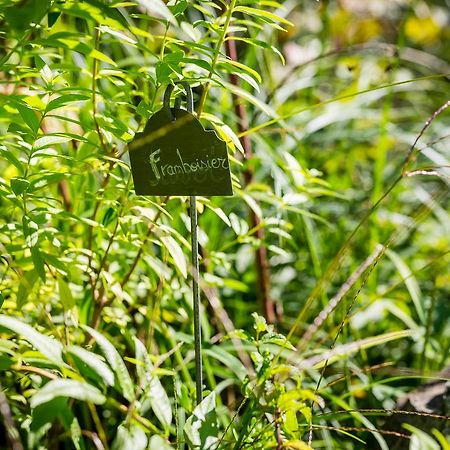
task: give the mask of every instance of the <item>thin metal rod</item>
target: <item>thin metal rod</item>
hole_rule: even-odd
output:
[[[198,222],[196,202],[196,196],[190,196],[190,215],[191,229],[192,259],[192,281],[193,303],[194,325],[194,341],[195,357],[196,379],[196,400],[198,405],[202,401],[203,379],[202,363],[201,344],[200,304],[199,273],[198,240]]]

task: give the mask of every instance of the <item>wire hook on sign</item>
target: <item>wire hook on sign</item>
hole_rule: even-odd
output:
[[[192,89],[186,81],[174,83],[180,84],[187,93],[187,108],[182,110],[179,98],[175,101],[174,107],[169,106],[175,85],[168,85],[164,94],[163,107],[150,118],[142,133],[138,133],[129,145],[130,160],[135,190],[137,195],[189,196],[190,204],[191,246],[192,244],[191,263],[194,328],[195,362],[196,370],[196,403],[202,402],[203,380],[201,345],[200,305],[197,198],[197,196],[228,196],[233,195],[227,147],[225,142],[220,139],[214,131],[205,130],[195,115]]]
[[[192,90],[189,84],[185,81],[181,81],[174,83],[183,86],[187,96],[187,111],[191,114],[193,114],[194,108],[193,95]],[[166,110],[169,116],[172,120],[176,120],[172,113],[170,106],[170,99],[175,86],[173,84],[169,84],[166,89],[164,94],[163,103],[164,107]],[[179,109],[180,104],[175,103],[175,109]]]

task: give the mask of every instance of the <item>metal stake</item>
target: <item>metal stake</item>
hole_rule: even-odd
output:
[[[190,214],[191,236],[191,242],[192,250],[191,254],[192,268],[192,283],[193,303],[194,325],[194,344],[195,358],[196,380],[196,401],[198,405],[203,399],[202,393],[203,389],[202,354],[201,343],[200,303],[199,274],[198,230],[198,222],[196,202],[196,196],[190,196]],[[193,115],[193,97],[191,88],[187,82],[182,81],[174,83],[182,85],[186,92],[187,96],[187,111]],[[165,91],[163,104],[171,118],[174,119],[170,107],[170,98],[175,85],[169,84]],[[177,100],[174,107],[179,108],[179,101]]]
[[[203,379],[202,366],[201,343],[200,305],[199,272],[198,237],[198,222],[196,202],[196,196],[190,196],[190,212],[191,234],[191,242],[192,250],[191,254],[192,258],[192,282],[193,302],[194,324],[194,342],[195,356],[196,378],[196,400],[198,405],[202,400]]]

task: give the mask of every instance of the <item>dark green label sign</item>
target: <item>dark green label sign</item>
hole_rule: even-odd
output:
[[[233,194],[226,143],[217,137],[216,132],[205,130],[202,125],[193,114],[178,108],[170,108],[171,118],[168,108],[163,108],[150,118],[143,132],[136,135],[135,139],[129,144],[129,150],[132,172],[136,194],[145,195],[228,196]]]

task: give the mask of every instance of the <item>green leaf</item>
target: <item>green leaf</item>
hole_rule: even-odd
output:
[[[16,196],[20,195],[24,193],[28,190],[30,183],[27,179],[18,177],[16,177],[11,179],[10,184],[11,182],[11,188]]]
[[[75,306],[75,301],[72,295],[72,293],[69,286],[63,278],[59,275],[57,275],[58,288],[59,292],[60,300],[63,306],[67,311]]]
[[[418,283],[416,279],[413,275],[411,270],[405,262],[401,258],[398,254],[391,250],[387,249],[385,254],[389,257],[396,267],[406,286],[416,309],[416,311],[422,325],[424,325],[426,321],[425,314],[422,303],[422,294]]]
[[[187,277],[187,265],[185,256],[182,249],[176,240],[171,236],[162,236],[160,239],[169,252],[182,276],[185,278]]]
[[[185,0],[179,0],[173,5],[168,5],[168,7],[172,14],[176,17],[184,12],[188,6],[188,2]]]
[[[136,0],[139,5],[146,10],[149,15],[153,16],[160,17],[175,25],[177,24],[176,20],[170,10],[165,4],[162,0]]]
[[[33,22],[39,23],[44,17],[45,13],[49,6],[50,0],[30,0],[19,5],[21,6],[14,6],[7,8],[2,12],[10,27],[20,33],[20,36],[28,29]]]
[[[402,426],[406,429],[412,433],[410,443],[409,450],[441,450],[439,445],[433,438],[423,431],[405,422]]]
[[[2,293],[0,291],[0,308],[1,308],[4,302],[4,297]]]
[[[172,420],[172,409],[170,400],[160,381],[154,373],[154,368],[151,362],[146,349],[142,342],[139,339],[135,338],[136,360],[143,364],[137,366],[140,382],[143,386],[143,394],[140,400],[142,407],[142,412],[145,413],[147,409],[145,404],[148,403],[158,419],[166,429],[171,424]]]
[[[35,246],[34,246],[30,248],[31,255],[34,266],[35,269],[41,279],[45,282],[46,280],[46,276],[44,260],[41,253],[37,247]]]
[[[252,76],[255,80],[261,83],[261,77],[259,73],[255,70],[251,68],[246,65],[239,62],[231,59],[219,58],[219,64],[232,66],[240,72],[245,72]]]
[[[105,62],[111,65],[116,66],[116,65],[115,61],[103,53],[96,49],[91,49],[87,54],[91,57],[98,60]]]
[[[71,138],[66,136],[54,135],[46,135],[36,140],[34,144],[34,150],[38,150],[40,149],[47,148],[55,144],[58,144],[67,142],[71,140]]]
[[[433,428],[432,432],[434,436],[435,436],[442,448],[442,450],[450,450],[450,441],[447,435],[447,439],[439,430]]]
[[[259,9],[249,7],[241,6],[237,6],[235,9],[236,12],[241,12],[252,16],[258,18],[262,18],[266,19],[270,22],[276,23],[279,22],[293,27],[293,23],[271,12],[261,8]]]
[[[14,105],[19,112],[20,115],[25,123],[31,130],[36,135],[40,127],[40,121],[35,111],[24,102],[20,102],[16,101]]]
[[[62,345],[54,339],[40,333],[30,326],[12,317],[4,315],[0,315],[0,326],[8,329],[20,335],[29,342],[41,353],[51,361],[59,365],[63,365],[62,352]]]
[[[132,424],[129,425],[125,424],[121,424],[118,428],[116,437],[112,445],[111,450],[145,450],[147,447],[147,437],[145,433],[138,425]]]
[[[35,408],[40,405],[48,402],[58,397],[67,397],[96,404],[102,404],[106,401],[106,397],[95,387],[87,383],[74,380],[64,379],[56,379],[49,382],[35,394],[31,397],[30,402],[31,408]]]
[[[61,4],[61,8],[64,13],[68,14],[88,20],[93,20],[99,24],[108,26],[117,29],[125,30],[129,28],[126,20],[118,10],[97,0],[85,0],[83,1],[66,1]]]
[[[16,361],[12,358],[8,356],[2,355],[0,355],[0,371],[4,371],[10,368],[15,362]]]
[[[122,358],[116,349],[109,340],[97,331],[88,326],[83,326],[84,329],[95,339],[108,363],[115,373],[123,396],[129,401],[132,401],[134,397],[133,383],[125,364]]]
[[[275,119],[277,115],[275,111],[269,106],[242,88],[234,85],[223,80],[221,80],[221,84],[223,84],[227,89],[238,97],[240,97],[246,100],[254,105],[266,114],[271,117]]]
[[[160,436],[158,435],[153,435],[150,439],[149,441],[148,450],[174,450],[175,447],[173,447],[165,440]]]
[[[6,148],[7,147],[0,146],[0,151],[2,156],[7,160],[14,166],[18,169],[18,173],[23,173],[24,170],[23,165],[10,149]]]
[[[247,376],[247,371],[245,367],[240,360],[229,352],[218,346],[212,346],[209,348],[204,349],[204,353],[214,359],[220,362],[234,372],[239,379],[242,380]],[[233,335],[234,338],[237,335]]]
[[[32,410],[32,417],[31,430],[37,431],[45,425],[52,422],[63,414],[64,410],[68,410],[68,404],[67,398],[61,397],[57,397],[52,400],[44,404],[38,406]]]
[[[197,405],[192,414],[187,420],[184,427],[184,434],[190,449],[206,450],[215,448],[219,437],[218,438],[219,431],[217,422],[215,392],[213,392],[206,397],[205,397],[199,405]]]
[[[172,421],[172,412],[170,400],[159,379],[154,375],[152,375],[149,382],[141,401],[143,405],[143,410],[146,410],[144,402],[149,401],[151,408],[158,419],[165,428],[169,427]]]
[[[45,111],[47,113],[54,110],[66,105],[70,103],[81,102],[79,101],[89,100],[89,97],[87,95],[79,94],[64,94],[66,95],[61,95],[61,97],[56,98],[49,102]]]
[[[283,55],[275,46],[271,45],[264,41],[251,38],[233,36],[228,38],[231,39],[244,42],[248,44],[260,47],[266,49],[270,50],[277,54],[281,60],[284,65],[285,63],[285,59]]]
[[[266,321],[264,317],[261,316],[256,313],[253,313],[252,316],[255,322],[254,327],[257,333],[260,333],[269,331],[269,329]]]
[[[83,348],[78,346],[72,345],[67,348],[67,353],[76,357],[90,369],[98,375],[99,379],[103,382],[108,386],[114,386],[114,374],[98,355]]]
[[[19,286],[16,299],[18,308],[20,308],[25,304],[30,293],[35,283],[39,277],[35,270],[32,270],[25,273],[20,280]]]
[[[79,423],[76,417],[74,417],[71,423],[70,428],[70,434],[72,442],[73,443],[76,450],[82,450],[82,448],[80,444],[82,441],[82,431]]]

